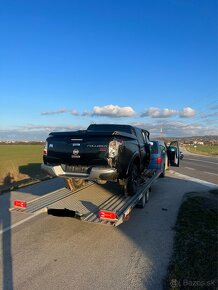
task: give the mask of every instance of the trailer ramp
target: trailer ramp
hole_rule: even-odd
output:
[[[83,221],[108,225],[116,226],[122,223],[126,218],[127,220],[131,211],[143,196],[146,191],[150,190],[151,186],[159,176],[161,172],[157,172],[145,179],[143,184],[141,184],[140,188],[134,196],[130,196],[126,197],[118,184],[114,183],[110,183],[105,185],[92,184],[94,185],[88,187],[52,204],[47,207],[48,214],[59,216],[68,216],[77,218]],[[105,213],[106,217],[99,216],[99,211]],[[107,217],[111,214],[111,218]]]
[[[103,185],[93,184],[93,185],[67,197],[52,204],[47,207],[48,213],[49,214],[60,216],[70,216],[75,217],[87,222],[101,223],[110,225],[112,222],[107,220],[104,221],[100,220],[98,214],[100,209],[104,209],[108,211],[116,212],[129,201],[132,197],[125,197],[120,188],[117,184],[109,184]]]

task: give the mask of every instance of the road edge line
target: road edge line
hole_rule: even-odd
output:
[[[171,169],[170,168],[169,173],[179,176],[184,179],[187,180],[202,184],[203,185],[207,186],[211,188],[218,187],[218,185],[214,183],[209,182],[199,179],[185,175],[182,174],[175,171]]]
[[[41,214],[42,214],[42,213],[47,211],[47,209],[43,208],[43,209],[36,212],[32,215],[16,223],[11,225],[11,226],[4,228],[1,230],[0,231],[0,235],[1,235],[6,232],[26,222],[27,221],[32,219]]]

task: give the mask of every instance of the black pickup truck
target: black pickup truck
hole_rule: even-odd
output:
[[[84,180],[91,180],[102,184],[108,181],[113,181],[117,182],[124,187],[127,195],[134,195],[137,189],[137,180],[142,172],[147,169],[150,161],[150,150],[149,131],[128,125],[108,124],[92,124],[85,130],[81,130],[73,132],[52,132],[47,139],[43,155],[43,160],[42,169],[52,176],[58,176],[66,179],[69,189],[73,190],[79,187]]]

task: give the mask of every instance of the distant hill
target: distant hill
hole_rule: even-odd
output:
[[[214,144],[218,145],[218,136],[216,135],[210,135],[206,136],[200,136],[182,137],[158,137],[155,139],[160,139],[165,141],[166,142],[170,142],[174,140],[176,140],[180,142],[181,143],[187,144],[191,144],[195,142],[204,142],[204,144]]]
[[[210,135],[206,136],[200,136],[182,137],[171,137],[159,136],[153,137],[150,139],[157,140],[162,140],[166,142],[167,143],[172,141],[175,140],[179,141],[181,143],[190,144],[194,142],[204,142],[204,144],[217,144],[218,146],[218,135]],[[0,145],[5,144],[35,144],[35,145],[39,144],[43,144],[46,142],[44,141],[0,141]]]

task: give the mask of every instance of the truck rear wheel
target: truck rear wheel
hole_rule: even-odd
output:
[[[129,174],[127,180],[125,194],[127,196],[134,196],[132,195],[136,194],[138,187],[139,174],[139,170],[136,164],[133,164],[130,169],[129,172]]]
[[[73,192],[74,191],[78,189],[79,189],[85,185],[85,180],[78,178],[65,178],[65,180],[66,188]]]

